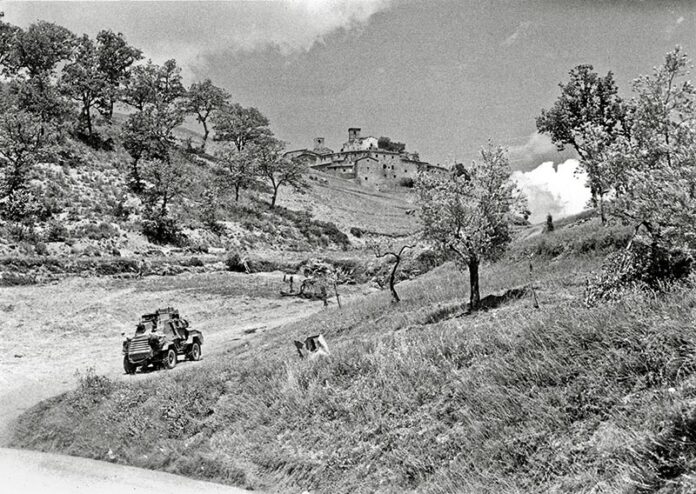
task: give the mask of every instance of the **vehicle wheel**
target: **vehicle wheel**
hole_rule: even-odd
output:
[[[199,361],[201,358],[201,348],[199,343],[198,342],[194,342],[188,355],[189,359],[193,361]]]
[[[127,356],[124,356],[123,366],[126,373],[127,374],[133,374],[136,372],[137,366],[129,361]]]
[[[172,348],[170,348],[167,353],[164,363],[167,369],[172,369],[176,366],[177,362],[177,356],[176,351]]]

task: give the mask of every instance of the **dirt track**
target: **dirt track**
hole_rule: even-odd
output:
[[[156,492],[165,492],[169,494],[239,494],[249,491],[207,482],[198,481],[166,473],[114,464],[81,458],[23,450],[17,450],[0,448],[0,475],[3,480],[3,492],[14,493],[91,494],[150,494]]]
[[[0,289],[0,446],[6,445],[11,436],[13,422],[22,412],[42,400],[76,387],[78,374],[93,368],[96,373],[117,380],[154,379],[162,371],[128,376],[122,371],[121,332],[131,334],[140,314],[165,306],[176,306],[192,325],[204,332],[203,360],[199,362],[180,362],[172,372],[180,372],[190,366],[206,366],[206,358],[241,344],[252,344],[264,331],[304,317],[323,308],[321,303],[277,296],[282,285],[280,273],[249,275],[225,273],[179,275],[175,277],[149,277],[137,280],[118,280],[107,278],[73,278],[49,285]],[[66,464],[57,460],[49,464],[61,469],[60,465],[69,465],[66,481],[69,487],[71,478],[78,478],[82,459],[68,459]],[[0,472],[14,465],[15,450],[0,450]],[[92,476],[90,481],[101,487],[89,492],[108,492],[101,489],[108,478]],[[36,457],[26,456],[30,464],[39,465],[40,455]],[[111,468],[127,468],[99,462]],[[194,492],[184,490],[168,492]]]

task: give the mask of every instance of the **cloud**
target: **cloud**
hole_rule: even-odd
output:
[[[567,147],[563,152],[559,152],[556,147],[552,142],[549,136],[535,132],[529,136],[524,144],[516,146],[509,146],[508,151],[510,160],[513,170],[529,171],[535,169],[539,164],[547,161],[558,162],[577,157],[574,152]]]
[[[209,54],[252,52],[274,50],[284,56],[308,51],[317,43],[321,44],[328,36],[341,31],[348,33],[359,32],[373,15],[390,7],[392,0],[287,0],[283,1],[187,2],[81,2],[79,8],[69,2],[12,2],[5,6],[8,21],[23,26],[42,18],[65,26],[77,33],[87,33],[94,36],[98,30],[107,27],[125,34],[130,43],[142,49],[146,57],[160,63],[169,58],[176,58],[180,65],[192,72]]]
[[[501,46],[509,47],[515,44],[529,35],[531,31],[532,22],[528,21],[520,22],[514,32],[503,41],[501,42]]]
[[[556,166],[551,162],[543,163],[531,171],[517,171],[512,173],[512,178],[528,198],[528,206],[532,214],[530,219],[533,223],[543,221],[547,214],[551,214],[554,218],[558,218],[576,214],[584,210],[590,198],[590,191],[585,185],[587,176],[583,173],[576,173],[578,168],[578,160],[570,159]]]

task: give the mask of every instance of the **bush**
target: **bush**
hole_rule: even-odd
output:
[[[184,246],[186,242],[186,237],[181,231],[175,220],[167,216],[155,216],[155,217],[144,220],[142,227],[142,232],[150,242],[161,245],[168,244],[180,247]]]
[[[45,235],[45,240],[48,242],[65,242],[69,237],[69,233],[67,229],[63,224],[55,220],[53,220],[48,223]]]
[[[49,254],[48,249],[46,244],[42,242],[37,242],[35,246],[35,252],[36,254],[41,256],[45,256]]]
[[[409,188],[413,188],[415,185],[414,179],[411,177],[403,177],[399,179],[399,185],[403,187]]]
[[[361,228],[357,227],[351,227],[350,229],[350,233],[357,238],[361,238],[363,236],[364,232]]]
[[[600,274],[588,281],[585,293],[585,304],[590,307],[598,302],[618,299],[626,289],[633,288],[641,290],[663,291],[667,285],[685,278],[690,274],[692,266],[692,259],[680,251],[668,251],[662,248],[649,246],[635,241],[629,250],[623,250],[610,255],[603,265]]]
[[[226,262],[227,270],[235,272],[248,272],[246,267],[245,262],[239,253],[233,253],[227,257]]]
[[[192,257],[184,260],[182,263],[183,266],[192,267],[201,267],[205,266],[205,264],[200,258],[196,257]]]
[[[104,240],[119,236],[120,232],[118,228],[107,222],[102,222],[98,224],[94,223],[88,223],[78,228],[75,233],[78,238],[85,237],[94,240]]]

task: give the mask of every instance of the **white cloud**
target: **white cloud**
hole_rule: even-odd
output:
[[[362,26],[376,13],[389,7],[391,0],[287,0],[283,2],[270,2],[250,10],[242,9],[240,22],[234,22],[235,28],[222,36],[230,42],[229,48],[244,50],[262,49],[268,46],[278,47],[283,53],[309,50],[316,42],[322,42],[325,36],[340,29],[350,30]]]
[[[558,218],[578,213],[585,209],[590,198],[590,190],[585,186],[586,180],[585,172],[577,173],[579,162],[574,159],[569,159],[556,166],[551,162],[544,162],[533,170],[527,172],[519,171],[513,172],[512,178],[528,198],[529,208],[532,213],[530,219],[533,223],[543,221],[547,214],[551,214],[554,218]]]

